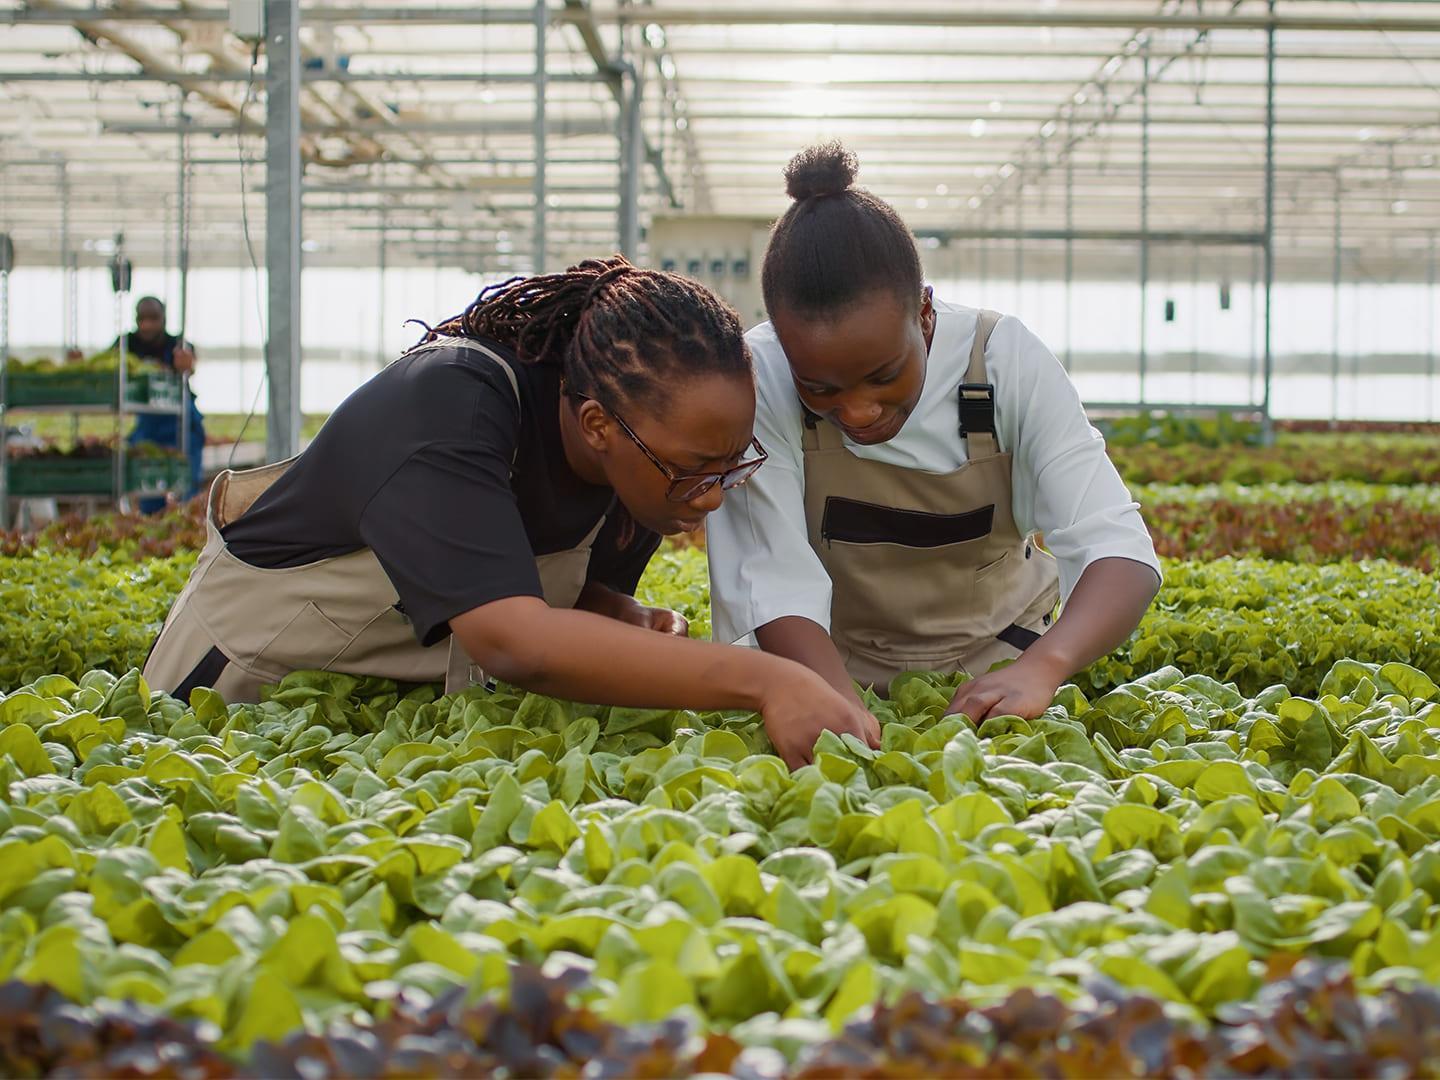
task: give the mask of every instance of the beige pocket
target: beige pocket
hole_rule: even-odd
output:
[[[1006,549],[1000,557],[978,568],[975,573],[975,579],[977,583],[986,579],[1005,565],[1013,553],[1013,549]]]
[[[313,602],[307,602],[300,610],[271,640],[256,657],[257,666],[283,672],[324,668],[350,644],[351,636],[333,621],[322,613]]]
[[[415,638],[412,626],[408,619],[393,607],[387,607],[370,621],[327,666],[336,671],[366,674],[406,681],[439,682],[446,678],[449,649],[445,641],[429,647],[422,647]]]

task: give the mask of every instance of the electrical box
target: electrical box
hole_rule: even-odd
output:
[[[658,216],[651,221],[648,236],[652,265],[699,280],[737,310],[744,326],[752,326],[766,319],[758,269],[769,240],[771,220],[763,218],[744,216],[688,215]]]
[[[0,233],[0,272],[8,273],[14,270],[14,246],[11,236],[7,233]]]
[[[263,40],[265,32],[264,0],[229,0],[228,26],[231,32],[236,36],[248,42],[257,42]]]

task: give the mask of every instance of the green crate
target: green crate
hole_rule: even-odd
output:
[[[186,459],[172,456],[158,457],[129,457],[126,462],[127,478],[127,491],[141,491],[153,493],[181,489],[188,472],[188,463]]]
[[[126,399],[129,403],[179,407],[181,403],[181,378],[172,372],[154,372],[137,375],[127,382]]]
[[[20,371],[9,374],[7,380],[6,405],[10,408],[36,407],[93,406],[115,407],[117,378],[114,372],[75,371],[35,372]],[[181,402],[180,378],[171,372],[143,372],[129,376],[126,382],[125,402],[134,405],[160,405],[178,407]]]
[[[114,458],[28,457],[11,461],[9,471],[9,493],[16,496],[94,495],[107,496],[113,493]],[[181,489],[186,479],[188,462],[180,457],[126,457],[125,492],[156,493]]]
[[[111,458],[77,458],[32,457],[16,459],[9,464],[9,493],[18,496],[78,495],[109,495],[113,488],[113,462]]]
[[[72,372],[58,371],[54,372],[17,372],[7,375],[6,407],[15,408],[30,406],[115,406],[116,377],[113,373],[81,371]]]

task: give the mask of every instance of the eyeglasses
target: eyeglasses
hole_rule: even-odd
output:
[[[678,474],[663,462],[615,411],[607,408],[622,430],[650,461],[670,482],[666,499],[675,502],[687,502],[699,497],[719,485],[723,491],[733,490],[748,481],[769,457],[758,439],[751,437],[750,446],[757,456],[722,471]],[[583,399],[587,396],[568,390],[569,396]]]
[[[768,458],[768,454],[756,438],[751,438],[750,447],[758,456],[721,471],[677,474],[649,449],[622,417],[611,410],[611,414],[625,433],[670,482],[666,498],[673,502],[688,502],[703,495],[719,484],[723,492],[733,490],[748,481]]]

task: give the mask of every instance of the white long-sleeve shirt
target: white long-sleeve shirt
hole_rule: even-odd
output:
[[[1015,317],[1003,317],[994,329],[986,351],[987,380],[995,385],[996,437],[1002,451],[1012,453],[1013,516],[1022,535],[1039,532],[1058,563],[1062,598],[1068,597],[1086,567],[1101,558],[1124,557],[1161,572],[1151,539],[1130,493],[1106,455],[1102,437],[1089,423],[1073,383],[1051,351]],[[756,366],[757,392],[756,434],[770,458],[745,486],[728,493],[720,509],[708,517],[707,532],[715,640],[733,643],[782,616],[801,616],[830,629],[831,580],[806,537],[802,443],[803,413],[783,349],[768,321],[746,333]],[[935,301],[936,321],[921,398],[899,433],[886,443],[862,447],[845,439],[846,448],[856,456],[939,474],[957,469],[968,459],[958,428],[957,391],[967,371],[977,323],[977,309]]]

